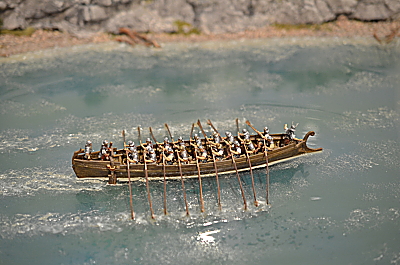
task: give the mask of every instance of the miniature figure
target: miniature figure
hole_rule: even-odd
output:
[[[137,149],[134,142],[132,141],[128,141],[128,157],[127,157],[130,163],[132,163],[137,164],[139,161]]]
[[[109,155],[107,151],[108,151],[108,141],[106,140],[105,139],[102,143],[99,154],[99,158],[102,160],[109,160]]]
[[[298,122],[295,126],[292,121],[292,124],[290,128],[287,127],[287,124],[284,125],[284,128],[287,139],[291,140],[295,140],[296,139],[295,137],[295,133],[294,135],[297,125],[298,127]]]
[[[174,160],[174,151],[173,149],[168,142],[166,144],[164,140],[165,145],[164,146],[163,153],[162,153],[167,164],[172,165]]]
[[[84,158],[87,160],[90,160],[91,158],[92,146],[92,142],[89,140],[88,140],[85,145],[85,154]]]
[[[207,152],[202,145],[201,147],[197,148],[196,149],[197,154],[197,158],[200,163],[206,163],[207,161]]]

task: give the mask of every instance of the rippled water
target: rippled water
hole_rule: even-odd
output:
[[[399,144],[400,112],[400,50],[398,42],[384,47],[365,39],[288,39],[212,42],[197,44],[170,44],[161,49],[132,48],[116,43],[92,45],[34,53],[0,59],[0,158],[0,264],[245,264],[288,264],[293,262],[304,264],[400,264]],[[211,119],[220,132],[237,130],[234,121],[237,116],[243,129],[247,118],[259,129],[267,125],[273,133],[282,132],[284,123],[299,122],[296,136],[301,137],[309,130],[317,131],[309,146],[325,148],[323,152],[271,167],[270,207],[265,204],[265,169],[255,170],[257,199],[262,203],[259,207],[253,207],[250,175],[241,173],[250,210],[245,211],[235,175],[221,177],[222,211],[218,211],[215,179],[205,179],[203,184],[206,213],[200,213],[198,183],[195,179],[186,181],[191,216],[186,218],[180,181],[167,182],[168,216],[163,215],[163,184],[159,182],[150,183],[156,219],[151,221],[144,182],[133,184],[135,220],[130,219],[128,189],[126,185],[109,186],[99,181],[77,180],[71,168],[72,152],[83,147],[86,140],[91,139],[96,150],[104,139],[112,140],[117,148],[122,146],[121,130],[127,130],[127,139],[138,141],[137,126],[143,127],[142,138],[149,136],[146,129],[151,125],[159,142],[165,134],[164,123],[168,123],[174,136],[188,137],[193,121]]]

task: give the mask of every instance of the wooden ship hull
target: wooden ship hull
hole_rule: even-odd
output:
[[[267,151],[267,158],[262,150],[258,153],[249,155],[250,164],[245,154],[233,160],[231,159],[216,160],[210,159],[204,163],[197,163],[194,160],[187,164],[180,164],[176,163],[169,165],[161,163],[147,164],[142,163],[136,164],[130,164],[129,168],[131,181],[146,179],[146,172],[148,180],[172,179],[189,178],[197,177],[200,175],[203,177],[216,175],[216,168],[218,175],[236,173],[235,164],[238,171],[246,171],[257,168],[268,166],[295,158],[302,155],[317,152],[322,150],[322,148],[309,148],[306,143],[309,137],[315,134],[312,130],[301,139],[291,140],[285,139],[285,134],[271,134],[275,147]],[[111,175],[120,181],[128,181],[128,167],[126,163],[126,150],[122,149],[114,151],[111,161],[103,161],[99,159],[86,160],[82,149],[74,152],[72,159],[72,166],[75,173],[78,178],[102,178],[109,179]],[[251,141],[256,142],[261,138],[257,134],[250,137]],[[187,141],[186,144],[189,153],[193,152],[193,148]],[[141,158],[142,158],[140,146],[137,147]],[[91,154],[97,158],[98,151]],[[203,139],[204,146],[207,146],[207,142]],[[206,148],[211,156],[208,146]],[[244,154],[244,146],[242,154]]]

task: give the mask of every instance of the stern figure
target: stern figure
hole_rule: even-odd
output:
[[[295,136],[295,132],[297,125],[298,127],[298,122],[295,126],[292,121],[292,124],[290,128],[287,127],[287,124],[284,125],[284,130],[286,135],[286,139],[292,140],[296,140]]]

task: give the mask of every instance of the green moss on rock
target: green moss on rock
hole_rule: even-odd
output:
[[[177,28],[177,30],[176,34],[188,35],[195,34],[199,34],[201,33],[200,30],[194,27],[191,24],[181,20],[178,20],[174,22],[174,24]]]
[[[328,25],[328,23],[318,24],[282,24],[276,23],[272,25],[278,29],[291,30],[297,30],[306,29],[318,31],[319,30],[328,30],[330,29]]]
[[[36,29],[32,27],[29,27],[23,30],[8,30],[2,29],[0,30],[0,34],[9,34],[17,36],[31,36],[36,30]]]

